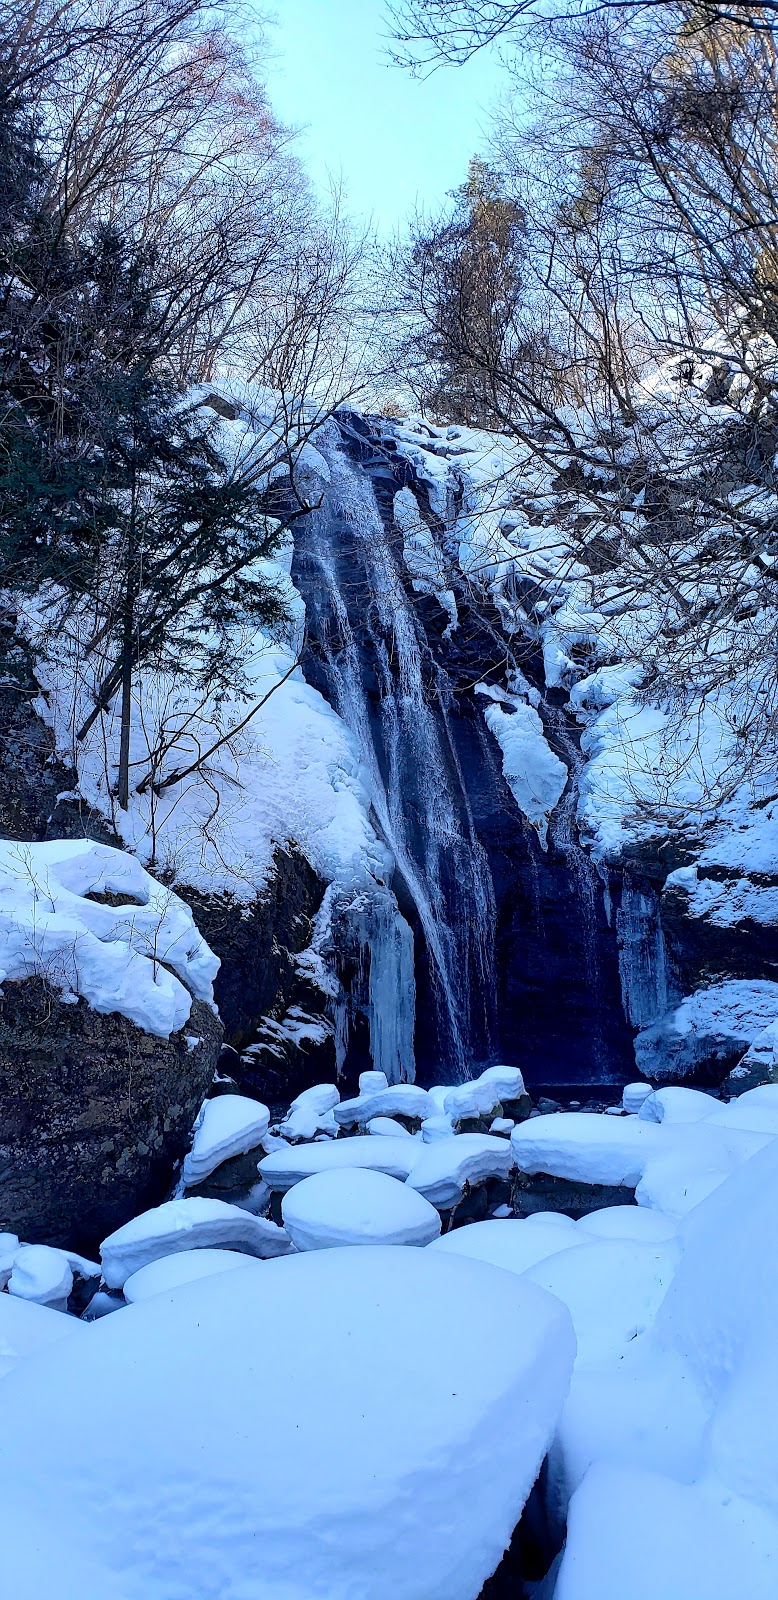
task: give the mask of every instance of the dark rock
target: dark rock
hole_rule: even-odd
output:
[[[164,1199],[175,1163],[186,1151],[194,1119],[213,1076],[222,1036],[221,1024],[207,1005],[195,1000],[184,1032],[199,1039],[190,1051],[182,1032],[166,1040],[146,1034],[120,1014],[99,1015],[83,1001],[68,1005],[40,978],[5,983],[0,1005],[0,1226],[33,1241],[63,1246],[93,1257],[102,1239],[132,1216]]]
[[[259,1146],[249,1151],[226,1160],[198,1186],[187,1189],[187,1197],[213,1198],[239,1205],[253,1211],[254,1207],[250,1202],[251,1191],[261,1183],[257,1164],[266,1155],[265,1149]]]
[[[741,1059],[751,1039],[753,1030],[746,1034],[712,1024],[707,1028],[690,1028],[680,1033],[673,1025],[674,1011],[636,1035],[635,1053],[638,1070],[647,1078],[661,1082],[681,1082],[703,1088],[720,1085],[728,1073]]]
[[[607,1207],[635,1204],[635,1188],[589,1184],[556,1177],[543,1173],[529,1175],[519,1171],[514,1177],[511,1204],[516,1217],[525,1217],[537,1212],[551,1211],[564,1213],[576,1220],[592,1212]]]
[[[536,1108],[539,1114],[544,1115],[558,1113],[561,1109],[560,1103],[550,1097],[541,1096],[538,1099]]]
[[[506,1118],[518,1123],[528,1119],[533,1109],[533,1103],[529,1094],[524,1094],[516,1099],[504,1101],[502,1107],[502,1115]]]
[[[228,1044],[224,1044],[221,1049],[217,1065],[217,1077],[233,1078],[237,1079],[236,1075],[241,1071],[241,1058],[239,1052]]]
[[[312,1083],[335,1080],[334,1030],[328,1012],[328,998],[296,962],[310,944],[313,923],[325,886],[298,849],[294,847],[275,853],[272,875],[266,889],[247,907],[228,895],[206,895],[187,886],[176,885],[177,892],[190,905],[199,929],[222,963],[213,988],[227,1039],[224,1070],[237,1083],[239,1091],[274,1106],[284,1105]],[[311,1036],[307,1039],[300,1018],[310,1018]]]

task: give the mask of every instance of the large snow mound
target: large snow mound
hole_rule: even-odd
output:
[[[407,1185],[381,1172],[362,1169],[343,1170],[315,1174],[296,1185],[285,1195],[282,1206],[284,1224],[296,1248],[301,1251],[347,1245],[391,1244],[413,1246],[426,1246],[440,1234],[440,1217],[434,1207]]]
[[[192,1187],[202,1182],[225,1161],[256,1147],[268,1130],[270,1115],[267,1107],[257,1101],[242,1095],[222,1095],[206,1101],[201,1109],[195,1128],[192,1148],[185,1158],[182,1175],[185,1186]]]
[[[201,1248],[181,1251],[175,1254],[157,1258],[138,1270],[126,1279],[123,1288],[125,1299],[131,1304],[161,1293],[167,1293],[199,1279],[238,1269],[254,1267],[262,1271],[257,1261],[244,1253],[216,1248]]]
[[[204,1247],[231,1248],[262,1259],[284,1254],[292,1247],[283,1229],[236,1206],[214,1199],[193,1197],[169,1201],[134,1218],[103,1241],[101,1252],[104,1280],[109,1287],[120,1288],[128,1277],[152,1261],[175,1253]]]
[[[313,1252],[210,1278],[107,1317],[20,1370],[3,1403],[4,1486],[0,1514],[5,1584],[16,1600],[122,1593],[127,1600],[213,1600],[217,1596],[246,1600],[387,1600],[474,1600],[501,1557],[542,1461],[567,1389],[575,1348],[568,1313],[559,1302],[509,1273],[430,1251],[378,1247]],[[87,1550],[106,1582],[80,1592],[70,1573],[70,1550]],[[473,1358],[472,1306],[480,1308],[477,1360]],[[26,1551],[30,1533],[40,1558],[31,1577]]]
[[[0,981],[42,976],[68,999],[83,998],[99,1013],[120,1013],[146,1031],[166,1038],[183,1027],[191,1012],[192,996],[213,1004],[213,981],[220,963],[196,929],[191,911],[177,895],[154,880],[131,855],[85,838],[41,843],[0,842]],[[126,904],[101,903],[91,896],[126,896]]]
[[[28,1300],[0,1293],[0,1378],[10,1372],[20,1363],[52,1344],[74,1335],[79,1338],[87,1332],[87,1325],[77,1319]]]
[[[552,1224],[531,1226],[523,1219],[491,1219],[452,1230],[434,1242],[430,1248],[486,1261],[495,1266],[520,1274],[557,1252],[578,1246],[582,1241],[574,1225],[568,1229],[557,1227]]]

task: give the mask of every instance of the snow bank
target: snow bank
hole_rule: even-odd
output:
[[[679,1600],[773,1600],[778,1559],[778,1528],[771,1529],[747,1506],[711,1489],[680,1483],[656,1473],[600,1463],[591,1468],[570,1504],[568,1540],[554,1593],[554,1600]]]
[[[74,1318],[28,1300],[0,1293],[0,1379],[20,1364],[52,1344],[74,1335],[79,1338],[87,1332],[87,1325]]]
[[[20,1370],[3,1403],[4,1481],[0,1515],[5,1584],[16,1600],[122,1593],[125,1600],[212,1600],[215,1595],[258,1600],[355,1600],[474,1600],[501,1557],[537,1473],[564,1398],[575,1350],[566,1309],[534,1286],[477,1262],[416,1250],[369,1248],[313,1252],[210,1278],[103,1319]],[[73,1580],[71,1550],[88,1550],[99,1578],[80,1590]],[[21,1526],[30,1534],[39,1560],[31,1576]],[[472,1307],[480,1307],[478,1358],[473,1360]]]
[[[166,1293],[203,1278],[238,1269],[247,1269],[253,1265],[261,1271],[255,1259],[243,1253],[217,1248],[198,1248],[185,1250],[153,1260],[130,1275],[123,1285],[124,1298],[130,1303],[136,1303],[161,1293]]]
[[[329,1143],[318,1143],[275,1151],[259,1162],[257,1170],[272,1191],[284,1193],[295,1184],[316,1173],[349,1168],[362,1168],[384,1173],[402,1181],[406,1179],[419,1155],[419,1144],[414,1138],[354,1136]]]
[[[206,1247],[229,1248],[262,1258],[284,1255],[292,1247],[283,1229],[238,1207],[218,1200],[193,1197],[169,1201],[133,1219],[103,1241],[101,1248],[104,1281],[110,1288],[121,1288],[128,1277],[150,1262],[177,1252]]]
[[[494,1178],[507,1178],[513,1164],[509,1142],[496,1136],[480,1134],[462,1134],[422,1144],[407,1181],[435,1207],[449,1209],[461,1200],[465,1184],[475,1186]]]
[[[269,1127],[270,1115],[267,1107],[257,1101],[241,1095],[221,1095],[204,1102],[195,1126],[192,1148],[184,1160],[182,1176],[185,1187],[192,1187],[202,1182],[226,1160],[246,1152],[258,1146]]]
[[[92,840],[80,839],[32,844],[0,841],[0,980],[19,980],[35,975],[47,978],[68,1000],[81,996],[99,1013],[119,1012],[147,1032],[166,1038],[183,1027],[191,1011],[192,995],[213,1004],[213,980],[220,964],[196,929],[191,911],[173,892],[154,881],[135,858]],[[125,895],[127,904],[100,904],[91,895]]]
[[[327,1248],[342,1245],[368,1245],[373,1244],[426,1246],[440,1234],[440,1218],[436,1209],[406,1184],[377,1171],[354,1169],[318,1173],[297,1184],[285,1195],[282,1206],[284,1224],[296,1248],[301,1251]]]

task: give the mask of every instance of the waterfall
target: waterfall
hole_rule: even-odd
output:
[[[353,978],[370,1020],[370,1047],[375,1067],[393,1068],[386,1076],[413,1076],[407,1045],[398,1040],[393,1014],[413,1012],[413,979],[403,913],[413,921],[427,967],[438,1053],[437,1076],[461,1081],[492,1055],[495,1026],[495,898],[487,854],[478,838],[449,723],[454,698],[444,669],[433,659],[415,609],[403,584],[400,562],[384,525],[370,478],[346,456],[333,425],[322,443],[333,476],[321,504],[297,538],[295,580],[306,600],[312,660],[305,673],[318,674],[327,697],[353,733],[362,757],[374,824],[396,864],[391,884],[366,894],[362,886],[347,915]]]

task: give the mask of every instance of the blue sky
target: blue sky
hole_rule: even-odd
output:
[[[268,79],[271,102],[281,119],[305,130],[297,146],[316,184],[327,184],[328,173],[344,179],[351,214],[373,220],[383,233],[391,232],[418,204],[433,208],[464,178],[469,157],[482,147],[488,108],[499,87],[499,64],[496,57],[482,54],[463,68],[440,68],[423,82],[387,62],[386,25],[382,0],[270,0],[276,23],[268,34],[274,57]]]

